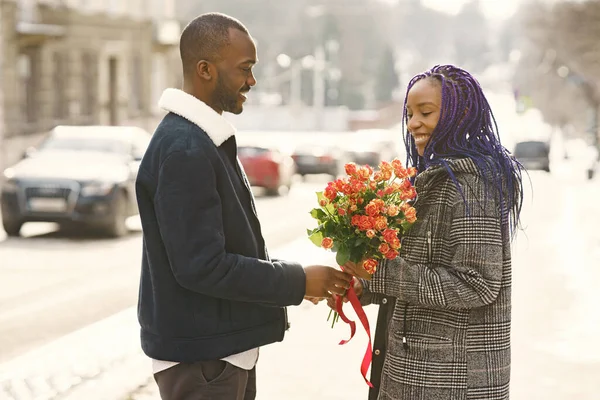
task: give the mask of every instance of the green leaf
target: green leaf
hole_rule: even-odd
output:
[[[327,216],[325,212],[322,209],[318,208],[314,208],[314,209],[310,211],[310,214],[313,218],[318,220],[321,221]]]
[[[328,203],[325,207],[325,208],[329,214],[334,214],[335,212],[335,208],[333,204],[332,203]]]
[[[309,240],[318,247],[321,247],[321,244],[323,240],[323,234],[319,231],[315,231],[317,232],[313,232],[309,237]]]
[[[316,192],[317,198],[318,203],[320,204],[320,202],[322,199],[326,199],[327,200],[324,196],[324,195],[322,191],[320,192]]]
[[[406,221],[404,221],[401,225],[402,228],[405,233],[413,224]]]
[[[340,248],[337,253],[336,256],[336,261],[340,266],[343,265],[347,262],[348,262],[350,258],[350,254],[348,250],[345,246],[340,246]]]

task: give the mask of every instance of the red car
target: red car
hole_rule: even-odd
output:
[[[273,149],[255,146],[238,146],[238,156],[243,166],[247,176],[252,186],[261,187],[266,190],[267,195],[274,196],[278,195],[280,187],[285,187],[289,190],[291,186],[293,176],[295,173],[295,163],[291,156],[284,154],[277,149]]]

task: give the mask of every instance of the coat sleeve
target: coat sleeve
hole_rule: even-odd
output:
[[[381,293],[375,293],[370,290],[370,281],[363,279],[359,279],[363,287],[363,290],[359,299],[362,306],[366,306],[372,304],[380,305],[385,295]]]
[[[302,302],[305,292],[305,274],[301,265],[293,262],[279,261],[272,262],[225,252],[225,238],[222,217],[222,200],[217,190],[216,174],[211,162],[202,150],[174,152],[164,161],[160,168],[154,204],[160,231],[173,274],[177,282],[186,289],[213,297],[238,301],[253,302],[276,306],[298,305]]]
[[[491,194],[486,196],[484,184],[479,178],[466,185],[472,189],[464,191],[468,211],[460,193],[454,200],[451,209],[452,216],[447,239],[448,245],[442,247],[447,256],[443,255],[444,264],[418,263],[408,262],[401,257],[382,263],[369,285],[369,291],[376,293],[382,293],[410,303],[433,307],[457,309],[467,309],[481,307],[494,302],[500,292],[503,270],[503,243],[502,222],[497,202]]]

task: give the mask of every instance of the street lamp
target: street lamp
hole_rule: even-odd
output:
[[[312,55],[307,55],[299,59],[293,59],[286,54],[283,53],[278,55],[276,59],[277,63],[280,67],[285,69],[290,68],[290,102],[293,107],[299,107],[301,104],[301,86],[302,80],[301,71],[304,69],[315,69],[315,57]]]

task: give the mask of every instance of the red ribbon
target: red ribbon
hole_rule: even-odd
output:
[[[366,332],[369,340],[368,345],[361,366],[361,373],[365,381],[370,388],[374,387],[372,383],[367,378],[367,373],[372,361],[372,346],[370,329],[368,319],[360,302],[354,290],[353,284],[353,280],[347,292],[346,296],[351,304]],[[351,334],[349,339],[340,341],[339,345],[343,345],[347,343],[354,337],[356,330],[356,326],[355,322],[348,319],[344,313],[342,308],[343,304],[341,296],[336,296],[336,311],[340,316],[343,321],[350,325]]]

